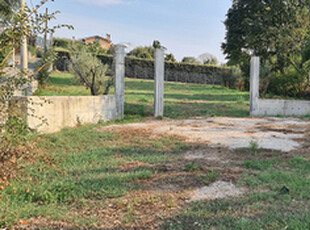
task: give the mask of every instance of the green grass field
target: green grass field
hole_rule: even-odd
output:
[[[248,116],[249,112],[249,93],[226,88],[221,86],[217,86],[193,84],[165,82],[165,109],[164,116],[171,118],[183,118],[197,116],[222,116],[241,117]],[[152,116],[154,99],[154,82],[150,80],[144,80],[130,79],[126,78],[125,95],[125,113],[129,115]],[[39,89],[35,95],[46,96],[56,95],[61,96],[83,96],[90,95],[89,91],[74,80],[73,76],[69,74],[56,74],[56,73],[51,76],[50,80],[45,89]],[[113,89],[111,89],[111,93],[113,93]]]
[[[182,138],[168,135],[153,135],[152,133],[123,130],[118,132],[105,130],[108,125],[138,122],[145,116],[152,115],[153,91],[153,81],[148,81],[126,79],[126,119],[112,123],[83,126],[72,129],[65,129],[58,133],[46,135],[35,135],[29,137],[30,150],[26,151],[24,156],[17,160],[17,175],[10,184],[0,191],[0,228],[43,229],[137,229],[145,228],[166,229],[292,229],[310,229],[310,161],[307,147],[293,153],[285,153],[267,150],[258,150],[254,145],[244,149],[230,150],[218,147],[218,151],[226,154],[229,165],[220,162],[216,164],[205,160],[185,160],[181,155],[186,151],[214,151],[206,145],[185,142]],[[165,116],[172,118],[181,118],[195,116],[248,116],[248,93],[231,90],[216,86],[174,83],[165,84]],[[237,186],[247,187],[247,193],[239,197],[189,203],[183,200],[194,187],[209,185],[214,180],[234,181]],[[36,95],[88,95],[88,91],[76,83],[69,74],[53,74],[47,87],[38,90]],[[309,143],[310,137],[308,132],[304,143]],[[230,169],[240,169],[241,173],[230,171]],[[285,185],[290,191],[281,192]],[[178,190],[168,190],[172,187]]]

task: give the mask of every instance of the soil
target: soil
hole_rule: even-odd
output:
[[[238,196],[242,195],[246,190],[247,189],[241,188],[237,188],[234,184],[227,182],[222,181],[218,181],[211,184],[213,185],[203,187],[198,189],[194,191],[190,201],[209,200],[222,199],[222,198]]]

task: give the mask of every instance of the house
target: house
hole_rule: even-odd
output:
[[[88,44],[95,43],[93,42],[98,42],[100,45],[102,49],[107,50],[111,47],[112,43],[111,40],[111,36],[110,34],[106,34],[106,38],[104,38],[100,36],[96,35],[97,36],[93,36],[83,39],[82,38],[83,43],[87,45]]]

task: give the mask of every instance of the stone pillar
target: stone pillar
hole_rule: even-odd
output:
[[[164,50],[162,49],[156,49],[155,52],[155,61],[154,65],[155,71],[154,83],[155,87],[154,100],[154,116],[156,117],[163,116],[164,114],[164,65],[164,60],[165,62],[164,54]]]
[[[117,44],[115,48],[114,62],[115,66],[115,88],[116,106],[116,110],[119,118],[123,118],[124,114],[124,101],[125,81],[125,46],[120,44]]]
[[[260,64],[260,58],[255,56],[254,55],[251,59],[250,79],[250,116],[254,116],[258,114],[257,113],[259,109],[259,84]]]

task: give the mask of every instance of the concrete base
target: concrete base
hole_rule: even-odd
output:
[[[30,128],[35,129],[39,132],[44,133],[50,133],[57,132],[66,127],[74,127],[78,125],[92,124],[96,124],[100,121],[106,122],[114,120],[118,118],[116,107],[115,95],[108,95],[106,96],[80,96],[76,97],[64,96],[40,97],[33,96],[25,97],[14,97],[12,103],[18,103],[19,105],[21,116],[26,119]]]
[[[276,115],[285,116],[299,116],[310,115],[310,101],[292,100],[284,100],[264,99],[259,99],[258,104],[258,110],[257,110],[250,115],[255,116],[278,116]]]

